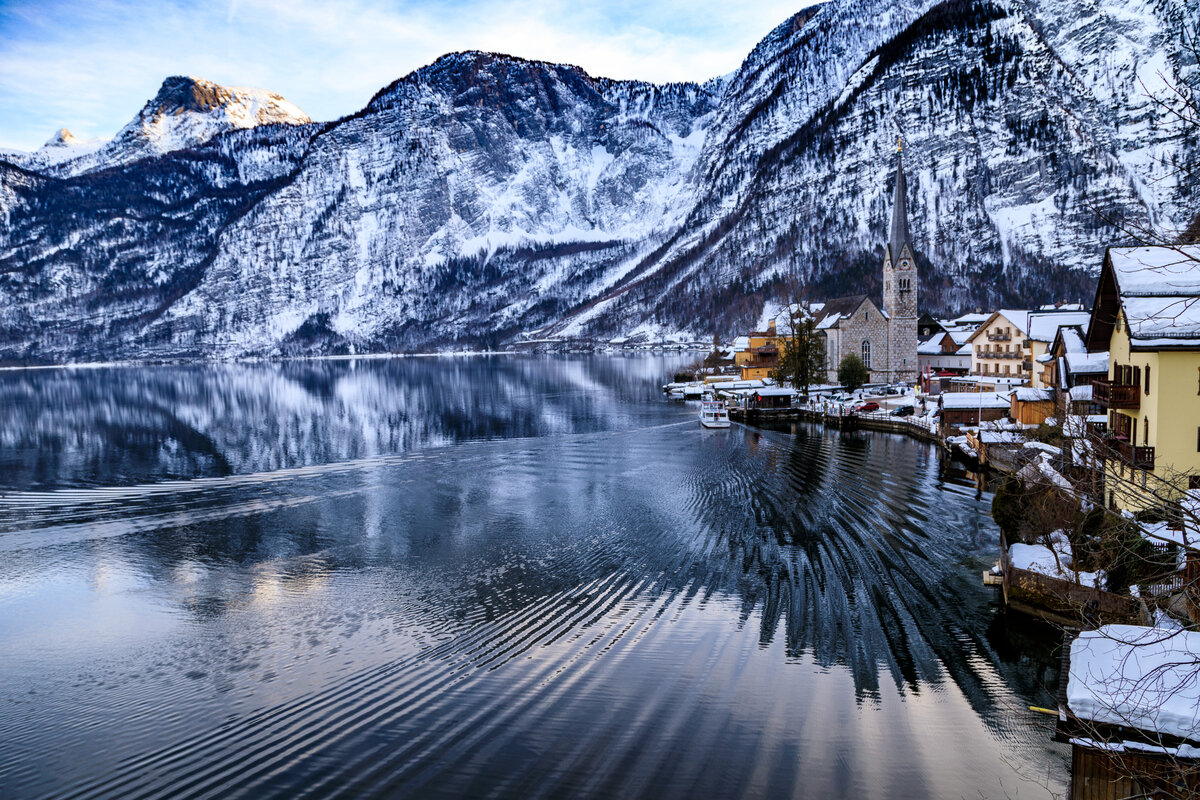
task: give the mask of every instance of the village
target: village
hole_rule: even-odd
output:
[[[1031,309],[993,309],[941,320],[918,312],[919,277],[909,233],[904,168],[898,155],[891,224],[883,258],[882,307],[866,295],[768,303],[757,329],[715,348],[702,365],[663,387],[669,396],[720,402],[732,420],[754,424],[797,418],[843,430],[861,429],[910,434],[945,448],[976,470],[991,472],[996,490],[991,512],[1001,531],[997,563],[981,577],[1010,609],[1049,621],[1064,632],[1057,708],[1029,711],[1049,717],[1055,740],[1071,744],[1071,800],[1160,796],[1191,797],[1200,791],[1200,404],[1200,245],[1186,243],[1107,247],[1092,305],[1065,302]]]

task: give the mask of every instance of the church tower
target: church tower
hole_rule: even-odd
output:
[[[908,226],[906,177],[903,168],[901,148],[898,148],[896,177],[890,230],[883,268],[883,306],[888,318],[889,345],[888,349],[889,369],[892,380],[914,382],[918,371],[917,360],[918,278],[915,259]]]

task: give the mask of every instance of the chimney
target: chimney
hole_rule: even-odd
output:
[[[771,319],[768,324],[768,328],[767,333],[772,337],[776,336],[776,323],[774,319]]]

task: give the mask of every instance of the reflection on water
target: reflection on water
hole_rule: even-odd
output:
[[[677,362],[669,359],[557,359],[497,357],[0,374],[0,460],[0,796],[128,797],[279,796],[899,797],[1038,796],[1047,789],[1020,777],[1062,774],[1063,759],[1024,708],[1046,702],[1054,635],[999,617],[978,576],[997,544],[982,487],[951,473],[935,449],[898,436],[840,433],[805,424],[781,430],[701,430],[691,407],[664,401],[657,387]]]

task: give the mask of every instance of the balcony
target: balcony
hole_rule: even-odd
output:
[[[982,350],[978,352],[977,357],[983,359],[1017,359],[1021,357],[1020,352],[1008,352],[993,350]]]
[[[1155,447],[1133,446],[1127,441],[1115,438],[1111,443],[1111,452],[1128,466],[1138,469],[1153,471],[1155,467]]]
[[[1093,401],[1108,408],[1117,409],[1140,409],[1140,387],[1135,385],[1122,385],[1114,384],[1108,380],[1093,380]]]
[[[1021,369],[1028,372],[1032,371],[1032,361],[1029,359],[1022,360]]]
[[[995,342],[1006,342],[1011,340],[1011,335],[1006,333],[987,333],[987,340]]]

